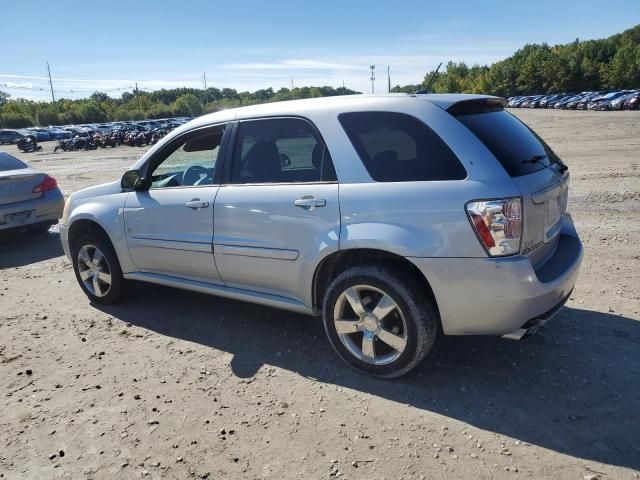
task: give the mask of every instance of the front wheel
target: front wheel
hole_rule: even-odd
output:
[[[73,265],[77,281],[90,300],[102,304],[113,304],[123,299],[125,291],[125,281],[117,257],[109,241],[92,233],[87,233],[74,242],[72,248]]]
[[[364,266],[349,269],[336,277],[329,287],[323,303],[323,318],[325,330],[332,345],[343,360],[356,369],[376,376],[389,378],[401,376],[416,367],[428,353],[434,344],[438,328],[438,315],[424,288],[414,279],[393,268],[382,266]]]

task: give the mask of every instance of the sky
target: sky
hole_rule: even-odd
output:
[[[196,1],[182,0],[83,2],[63,0],[29,0],[27,9],[21,1],[3,4],[3,20],[0,32],[0,90],[13,96],[45,101],[51,98],[47,74],[49,62],[56,98],[85,98],[97,89],[116,97],[138,85],[142,90],[179,87],[203,88],[203,73],[209,86],[245,90],[299,86],[344,86],[361,92],[371,92],[369,65],[376,65],[375,93],[386,92],[389,65],[392,85],[416,84],[441,61],[464,61],[470,64],[490,64],[506,57],[528,43],[565,43],[580,39],[604,38],[640,23],[640,0],[610,0],[605,3],[587,0],[427,1],[382,2],[353,0],[291,1],[269,0]]]

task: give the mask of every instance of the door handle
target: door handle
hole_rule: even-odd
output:
[[[326,206],[326,199],[317,199],[310,195],[306,195],[294,201],[295,206],[303,208],[307,210],[311,210],[316,207],[322,207]]]
[[[200,199],[196,198],[195,198],[190,201],[185,202],[185,206],[194,210],[198,210],[202,208],[206,208],[209,206],[209,202],[205,201],[201,201]]]

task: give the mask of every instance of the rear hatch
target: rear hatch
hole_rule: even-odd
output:
[[[44,180],[45,174],[37,170],[32,169],[22,162],[14,157],[4,152],[0,152],[0,205],[6,205],[29,200],[36,199],[42,196],[42,193],[33,193],[34,188]]]
[[[455,104],[447,110],[479,138],[494,155],[522,192],[523,200],[523,226],[521,252],[530,257],[534,267],[541,265],[555,250],[567,205],[569,179],[568,168],[546,143],[532,130],[514,116],[503,109],[504,101],[486,101],[464,107]]]

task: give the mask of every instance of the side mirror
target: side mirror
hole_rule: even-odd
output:
[[[129,170],[122,175],[121,181],[121,185],[122,189],[127,190],[137,190],[141,189],[144,185],[144,179],[140,177],[140,172],[137,170]]]

